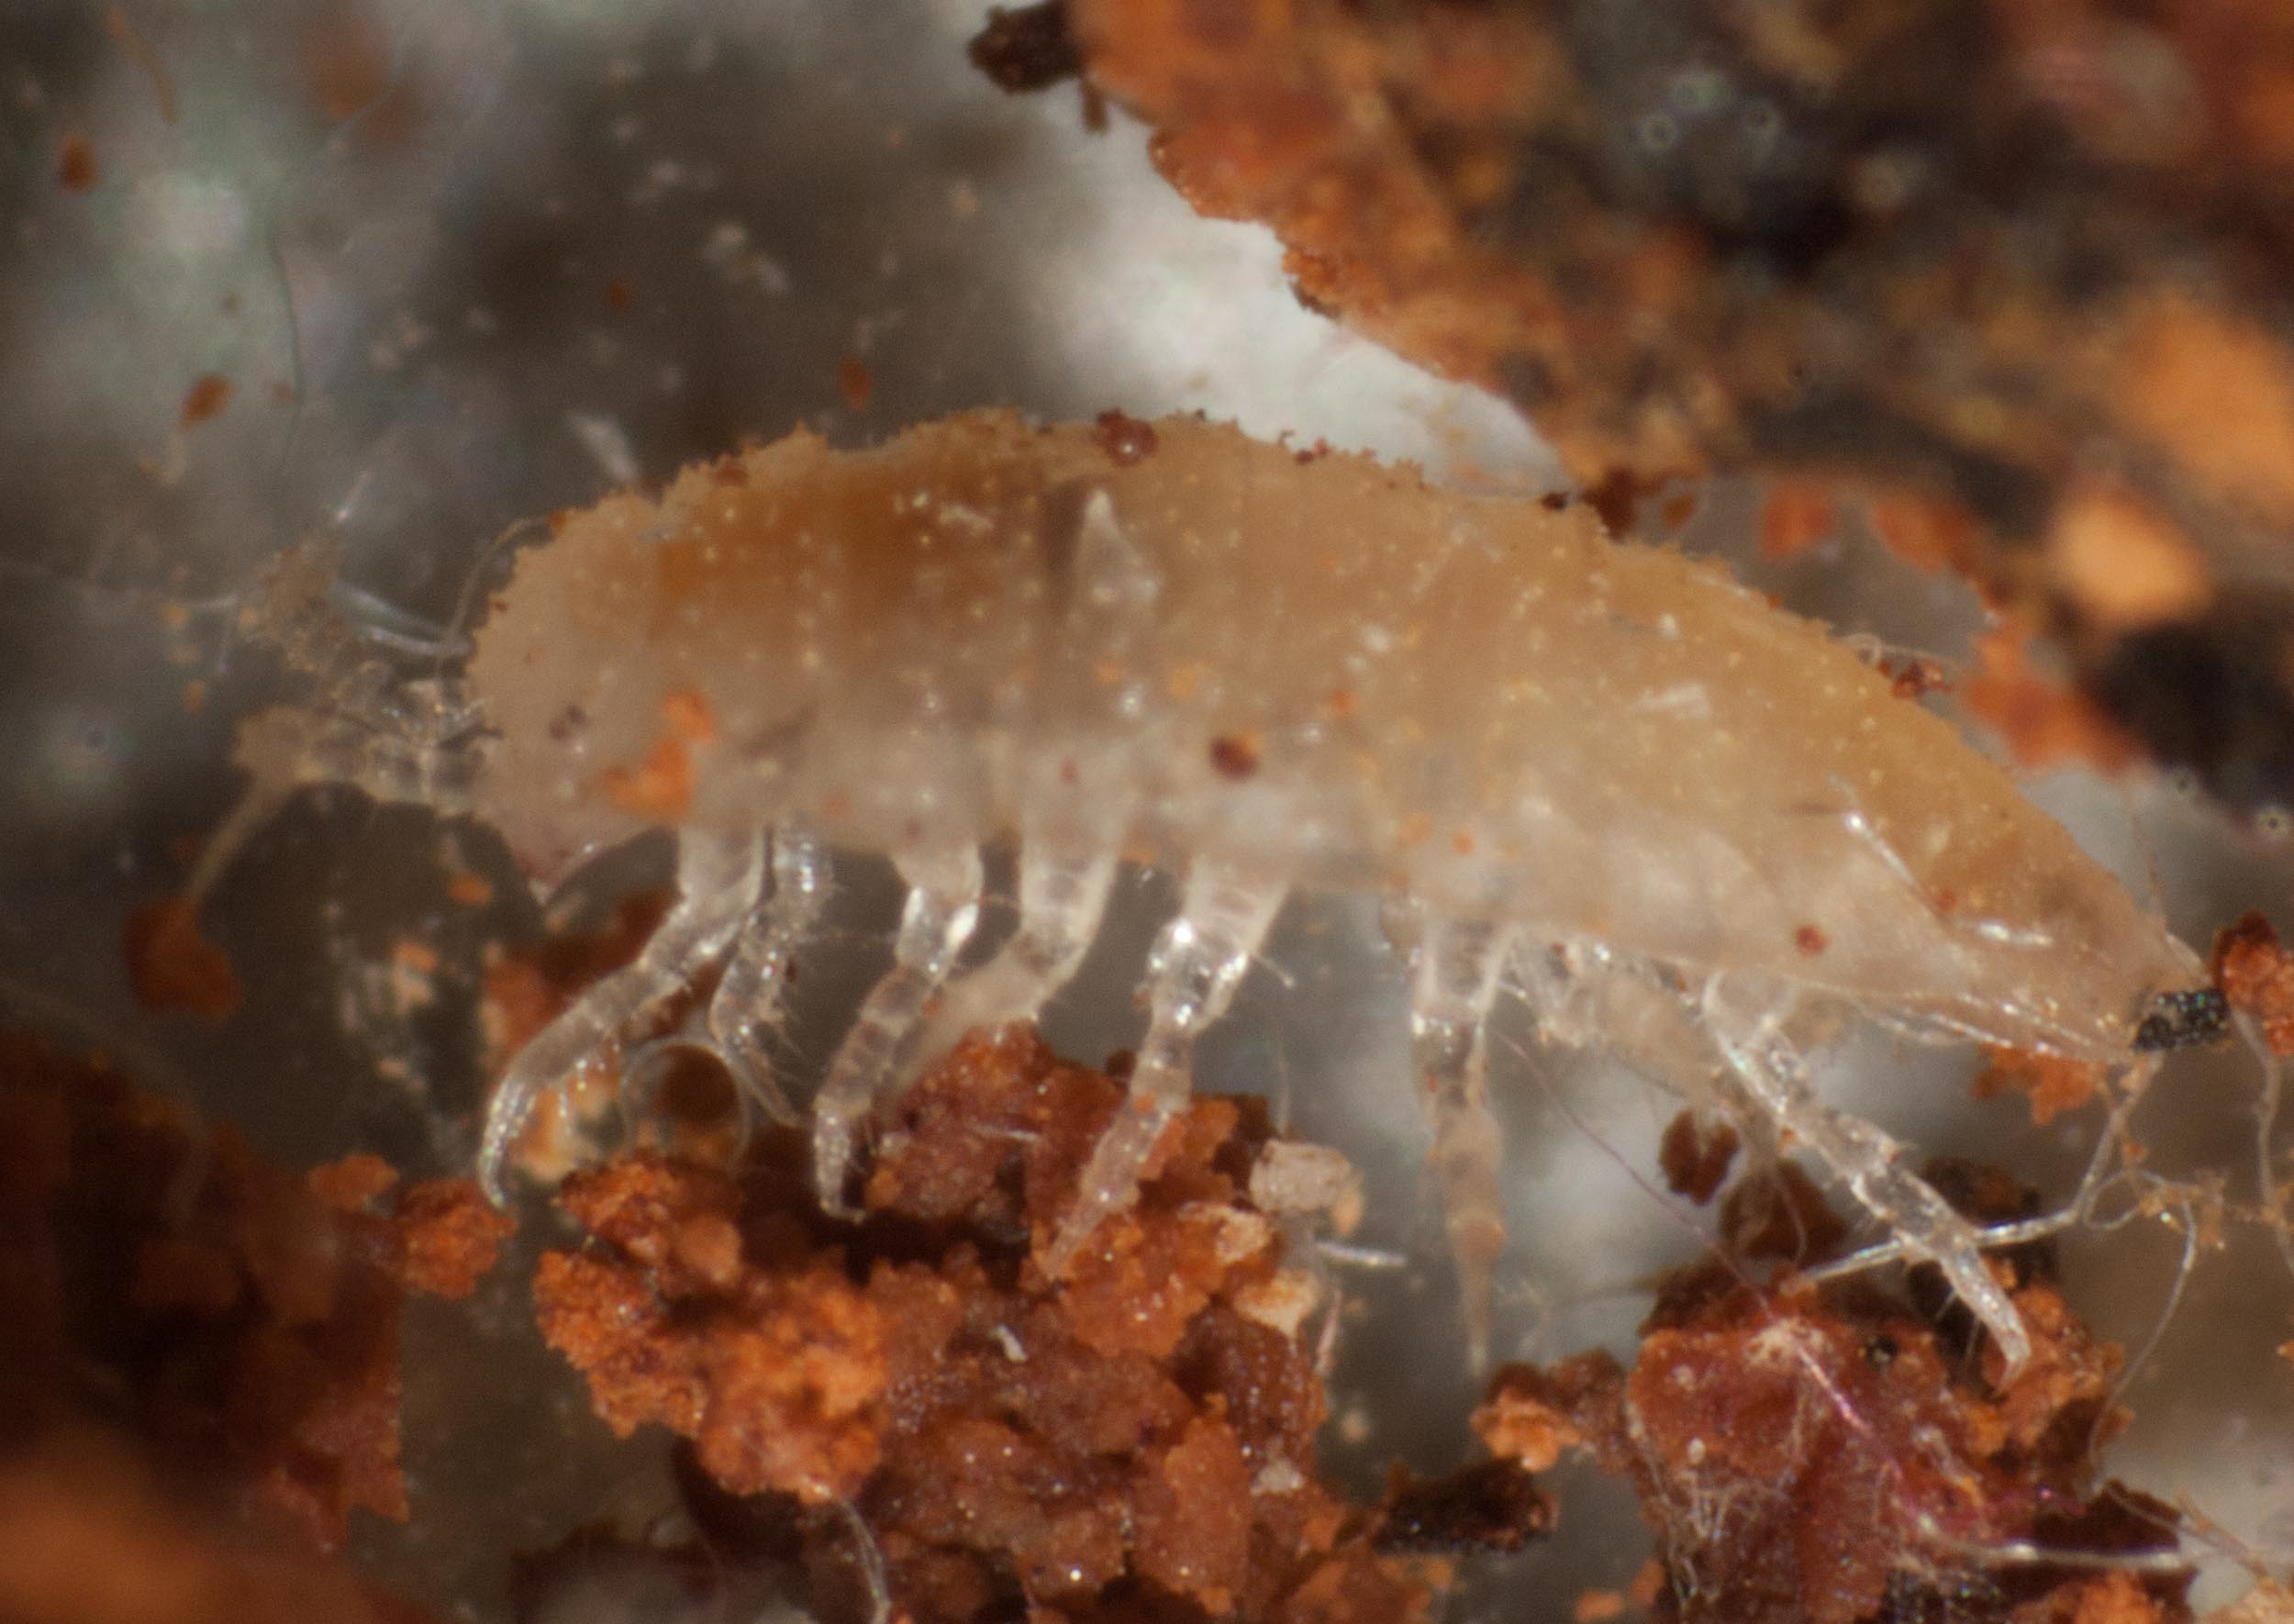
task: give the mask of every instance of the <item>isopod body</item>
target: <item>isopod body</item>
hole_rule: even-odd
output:
[[[1798,1055],[1802,1018],[1853,1006],[1916,1029],[2120,1063],[2161,998],[2200,984],[2196,960],[1985,758],[1819,626],[1775,609],[1710,563],[1607,539],[1587,507],[1459,495],[1354,455],[1304,456],[1201,420],[1045,428],[988,412],[920,427],[874,450],[839,452],[807,434],[682,473],[659,500],[615,495],[522,554],[446,696],[457,736],[345,750],[304,709],[255,719],[241,754],[262,780],[349,779],[490,822],[538,875],[663,824],[681,831],[683,898],[643,956],[560,1018],[512,1067],[487,1137],[491,1177],[539,1090],[699,972],[727,962],[707,1027],[738,1078],[767,1107],[782,1108],[755,1032],[772,1019],[779,971],[817,909],[827,850],[888,855],[911,887],[891,970],[865,1001],[813,1107],[823,1196],[839,1202],[859,1126],[927,1025],[1027,1017],[1075,970],[1121,860],[1160,864],[1182,875],[1182,907],[1153,951],[1134,1104],[1102,1142],[1061,1246],[1069,1253],[1119,1204],[1186,1087],[1188,1042],[1223,1007],[1283,898],[1296,888],[1381,895],[1413,964],[1418,1059],[1436,1103],[1436,1163],[1468,1276],[1485,1274],[1495,1241],[1495,1136],[1484,1107],[1483,1017],[1509,984],[1562,1036],[1608,1041],[1685,1087],[1700,1073],[1730,1080],[1722,1096],[1787,1120],[1918,1253],[1937,1259],[2015,1357],[2013,1316],[1954,1217],[1894,1162],[1893,1141],[1813,1102]],[[954,976],[977,912],[983,844],[1019,848],[1019,931],[986,966]]]

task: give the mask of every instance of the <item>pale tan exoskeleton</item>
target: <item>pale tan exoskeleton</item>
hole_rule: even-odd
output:
[[[1309,460],[1201,420],[1157,422],[1153,444],[983,413],[919,428],[874,450],[841,453],[805,435],[682,474],[660,500],[614,495],[522,555],[459,672],[426,699],[443,725],[342,719],[328,697],[255,717],[240,748],[258,782],[240,831],[296,783],[340,781],[492,824],[540,880],[662,824],[679,834],[681,898],[635,962],[595,986],[518,1055],[494,1100],[481,1165],[491,1190],[540,1096],[690,982],[723,963],[705,1034],[756,1105],[789,1116],[764,1049],[785,967],[816,918],[833,848],[888,856],[909,887],[892,967],[864,999],[811,1107],[821,1196],[842,1206],[865,1118],[922,1051],[965,1027],[1032,1016],[1082,960],[1121,862],[1158,863],[1180,876],[1182,903],[1152,951],[1132,1103],[1099,1144],[1054,1251],[1067,1260],[1132,1196],[1143,1158],[1187,1095],[1192,1040],[1222,1012],[1286,896],[1299,889],[1380,895],[1413,974],[1416,1061],[1433,1104],[1436,1164],[1479,1336],[1500,1210],[1483,1023],[1502,987],[1521,992],[1552,1035],[1610,1048],[1685,1093],[1709,1094],[1788,1130],[1894,1230],[1900,1253],[1934,1261],[2019,1366],[2029,1343],[1970,1227],[1899,1162],[1894,1140],[1816,1098],[1804,1053],[1848,1009],[1921,1033],[2044,1051],[2110,1066],[2218,1017],[2196,960],[1992,764],[1819,626],[1774,609],[1714,566],[1606,538],[1588,510],[1458,495],[1357,456]],[[984,843],[1017,845],[1019,930],[989,962],[954,974],[979,913]]]

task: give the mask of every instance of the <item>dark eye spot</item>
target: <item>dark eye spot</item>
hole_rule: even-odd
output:
[[[2138,1026],[2133,1047],[2137,1052],[2153,1052],[2200,1046],[2215,1040],[2228,1026],[2230,1014],[2227,999],[2218,988],[2161,994]]]
[[[1881,1334],[1865,1342],[1862,1351],[1865,1362],[1875,1369],[1884,1371],[1889,1368],[1900,1354],[1900,1347],[1891,1336]]]

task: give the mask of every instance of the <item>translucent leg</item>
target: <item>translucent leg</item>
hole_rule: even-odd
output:
[[[1050,1274],[1061,1275],[1102,1221],[1135,1202],[1141,1171],[1163,1131],[1186,1106],[1189,1095],[1193,1042],[1203,1029],[1224,1012],[1282,903],[1285,892],[1256,875],[1203,860],[1190,868],[1178,914],[1160,933],[1148,962],[1150,1024],[1138,1056],[1127,1099],[1097,1142],[1080,1180],[1075,1206],[1065,1218],[1045,1262]]]
[[[1781,1030],[1773,999],[1754,1010],[1740,1007],[1751,987],[1717,975],[1706,986],[1702,1004],[1708,1029],[1753,1103],[1775,1123],[1804,1144],[1844,1183],[1856,1199],[1900,1241],[1908,1259],[1936,1263],[1953,1291],[1993,1337],[2005,1361],[2004,1380],[2013,1380],[2031,1358],[2032,1345],[2019,1314],[1986,1263],[1980,1232],[1921,1179],[1896,1164],[1900,1145],[1876,1126],[1837,1112],[1814,1098],[1801,1059]]]
[[[725,972],[707,1012],[706,1026],[714,1049],[729,1071],[743,1102],[744,1114],[756,1109],[776,1121],[792,1125],[798,1118],[774,1078],[773,1062],[764,1043],[785,1016],[785,997],[794,958],[816,925],[826,901],[830,874],[826,851],[807,834],[785,827],[771,834],[771,891],[768,898],[743,924]]]
[[[1114,848],[1100,850],[1023,834],[1019,858],[1019,927],[1014,937],[986,963],[954,984],[933,1017],[922,1053],[942,1054],[969,1032],[1035,1018],[1044,1005],[1073,978],[1097,934],[1119,861]]]
[[[870,991],[835,1055],[812,1107],[816,1186],[825,1207],[843,1217],[857,1214],[846,1194],[863,1121],[893,1073],[904,1044],[913,1035],[928,1003],[944,984],[977,921],[983,881],[977,851],[965,848],[903,861],[898,867],[910,886],[896,941],[894,964]]]
[[[1440,1191],[1447,1234],[1460,1278],[1471,1369],[1477,1374],[1486,1367],[1491,1319],[1492,1274],[1506,1240],[1499,1178],[1503,1150],[1502,1135],[1488,1107],[1486,1025],[1512,943],[1512,932],[1489,922],[1420,918],[1417,924],[1412,1023],[1414,1064],[1425,1088],[1435,1139],[1430,1163]]]
[[[718,955],[754,907],[763,874],[763,842],[756,835],[727,836],[689,830],[681,840],[678,859],[679,900],[633,962],[592,985],[525,1046],[498,1085],[490,1106],[478,1160],[478,1177],[486,1195],[497,1207],[506,1203],[504,1174],[507,1162],[541,1096],[572,1075],[635,1020],[687,984]]]

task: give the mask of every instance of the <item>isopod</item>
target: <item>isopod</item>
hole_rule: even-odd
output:
[[[1298,889],[1377,895],[1411,975],[1415,1062],[1432,1107],[1435,1169],[1478,1348],[1501,1229],[1485,1021],[1502,990],[1518,991],[1553,1039],[1606,1046],[1683,1093],[1717,1098],[1813,1151],[1915,1258],[1933,1261],[2019,1368],[2030,1344],[1970,1226],[1899,1162],[1894,1140],[1814,1096],[1807,1051],[1849,1009],[1931,1038],[1969,1038],[2116,1066],[2222,1021],[2197,960],[1986,759],[1820,626],[1773,608],[1715,566],[1607,537],[1586,507],[1456,495],[1359,455],[1307,458],[1200,419],[1042,428],[985,412],[919,427],[872,450],[835,451],[807,433],[682,473],[660,499],[614,495],[523,553],[457,671],[418,686],[305,651],[321,695],[253,717],[239,745],[257,784],[194,881],[204,891],[240,840],[297,784],[339,782],[491,823],[540,884],[650,829],[677,831],[679,899],[634,962],[594,986],[516,1056],[492,1103],[480,1162],[492,1193],[539,1098],[692,982],[717,972],[705,1035],[753,1106],[791,1118],[765,1050],[788,965],[818,916],[831,850],[885,855],[908,887],[891,967],[865,996],[810,1106],[819,1193],[842,1207],[867,1115],[937,1035],[1031,1016],[1077,969],[1124,861],[1173,870],[1182,896],[1145,966],[1147,1024],[1125,1110],[1099,1140],[1051,1255],[1063,1268],[1134,1193],[1144,1159],[1188,1095],[1191,1044],[1224,1010],[1286,895]],[[956,973],[980,911],[984,845],[1017,847],[1018,930],[986,964]]]

